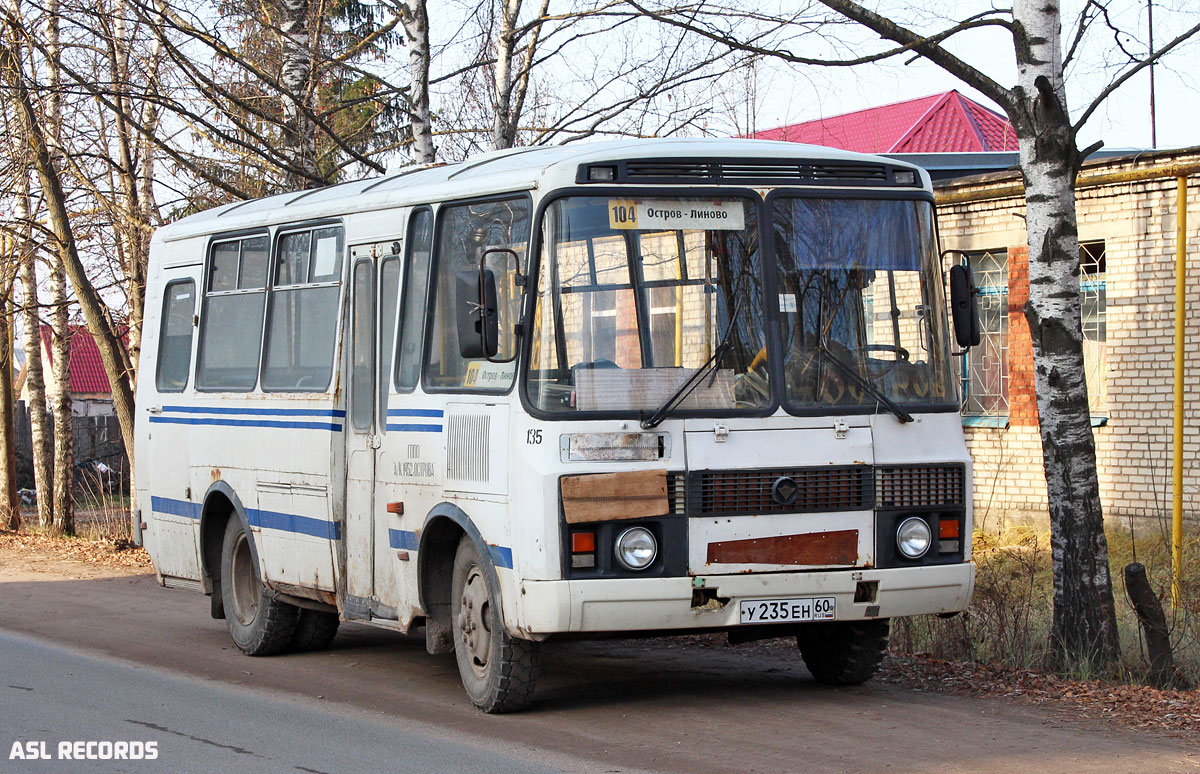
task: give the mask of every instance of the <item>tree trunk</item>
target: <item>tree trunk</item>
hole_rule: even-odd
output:
[[[1029,253],[1029,299],[1025,311],[1033,341],[1036,393],[1051,525],[1051,540],[1054,566],[1054,604],[1051,647],[1061,665],[1081,661],[1100,667],[1112,666],[1119,657],[1118,634],[1096,469],[1096,454],[1089,413],[1082,341],[1078,242],[1074,182],[1081,162],[1067,111],[1062,79],[1060,11],[1054,0],[1017,0],[1013,16],[1022,27],[1026,44],[1017,46],[1019,86],[1014,96],[1014,125],[1017,131],[1027,204],[1026,223]]]
[[[66,282],[61,265],[52,267],[50,279],[51,300],[52,360],[54,387],[51,392],[54,444],[53,491],[54,495],[52,531],[56,534],[74,534],[73,494],[74,490],[74,463],[72,401],[70,387],[70,333],[68,321]]]
[[[400,3],[400,13],[409,52],[410,85],[409,90],[409,107],[412,145],[411,156],[419,163],[434,163],[436,156],[432,131],[429,97],[429,74],[430,64],[429,27],[426,0],[413,0],[409,3]]]
[[[310,3],[306,0],[284,0],[281,4],[282,18],[281,25],[283,52],[279,86],[283,89],[284,141],[288,148],[289,164],[293,168],[290,174],[292,191],[319,186],[316,158],[315,126],[309,117],[311,109],[309,96],[311,92],[310,83],[313,67],[313,53],[309,25]]]
[[[516,127],[513,118],[513,86],[512,67],[516,41],[515,29],[522,0],[500,0],[500,9],[501,13],[500,26],[496,41],[496,53],[494,69],[494,83],[495,99],[493,110],[492,150],[511,148],[515,144]]]
[[[50,315],[53,388],[50,392],[54,424],[53,507],[52,533],[74,535],[74,464],[72,403],[70,385],[70,335],[65,273],[60,253],[55,251],[51,262],[49,279],[51,311]],[[62,169],[62,141],[60,77],[58,63],[60,54],[58,0],[50,0],[47,4],[47,63],[49,74],[49,89],[45,102],[45,121],[51,157],[50,162],[57,171]]]
[[[53,498],[52,437],[50,429],[47,425],[47,398],[44,376],[35,262],[36,251],[30,239],[30,218],[27,183],[17,195],[16,221],[21,224],[17,246],[19,265],[19,276],[23,298],[22,314],[23,332],[23,345],[26,356],[26,386],[32,438],[32,458],[39,525],[44,528],[51,527]],[[27,175],[23,170],[19,175],[24,179]]]
[[[16,531],[20,526],[20,514],[17,490],[15,416],[15,402],[13,376],[13,337],[12,322],[14,318],[11,297],[12,282],[6,280],[3,306],[0,310],[0,529]],[[4,250],[5,274],[9,269],[8,262],[13,257],[9,250]],[[6,249],[11,242],[4,237],[3,241]]]

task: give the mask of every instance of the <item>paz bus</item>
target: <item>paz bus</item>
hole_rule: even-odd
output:
[[[969,273],[938,255],[930,177],[905,162],[802,145],[733,139],[624,141],[504,151],[372,179],[219,206],[158,229],[151,251],[136,419],[136,536],[149,549],[161,586],[201,590],[241,651],[257,656],[328,647],[343,620],[423,635],[429,653],[454,653],[467,695],[484,712],[520,710],[533,696],[541,648],[564,637],[724,632],[731,642],[794,636],[808,670],[818,681],[852,685],[869,679],[879,666],[892,617],[961,612],[971,595],[971,464],[964,442],[950,332],[963,347],[979,337]]]

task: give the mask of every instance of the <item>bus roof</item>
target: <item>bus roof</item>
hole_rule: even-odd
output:
[[[550,190],[574,185],[583,164],[620,163],[621,174],[641,163],[642,177],[612,181],[658,186],[681,185],[727,185],[750,187],[805,184],[779,175],[781,167],[771,166],[766,178],[754,177],[754,165],[734,164],[736,173],[720,180],[706,179],[703,170],[717,160],[795,161],[806,168],[826,171],[806,184],[824,186],[837,183],[837,170],[874,168],[873,175],[884,174],[881,185],[889,186],[886,169],[916,169],[914,188],[929,190],[929,176],[917,167],[901,161],[829,148],[795,143],[734,138],[711,139],[671,138],[610,141],[552,146],[532,146],[484,153],[456,163],[404,168],[384,176],[223,205],[186,217],[157,231],[156,239],[166,241],[368,211],[520,190]],[[871,180],[859,177],[856,186],[873,187]]]

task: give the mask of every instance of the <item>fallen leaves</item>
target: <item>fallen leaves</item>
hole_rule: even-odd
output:
[[[149,568],[153,565],[145,550],[126,539],[108,540],[90,540],[74,537],[59,537],[33,532],[20,532],[0,531],[0,550],[18,550],[37,553],[54,559],[78,561],[116,567]]]
[[[965,695],[1002,697],[1094,718],[1111,718],[1131,727],[1160,730],[1200,738],[1200,692],[1158,689],[1146,686],[1104,683],[1098,680],[1076,681],[1032,670],[969,662],[942,660],[923,655],[903,656],[892,655],[886,662],[880,677],[883,681],[918,690]]]

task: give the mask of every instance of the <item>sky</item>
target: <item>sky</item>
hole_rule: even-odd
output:
[[[902,57],[890,64],[839,68],[796,67],[765,63],[758,68],[753,128],[761,130],[954,90],[1002,113],[990,100],[923,58],[905,65]],[[1200,146],[1200,67],[1200,40],[1192,40],[1168,56],[1155,70],[1157,148]],[[1144,71],[1127,82],[1094,113],[1079,134],[1080,149],[1100,139],[1107,149],[1151,148],[1149,73]],[[1111,80],[1119,51],[1110,32],[1097,24],[1086,38],[1076,62],[1067,71],[1068,105],[1074,119]],[[996,28],[964,32],[948,45],[952,52],[1007,88],[1016,84],[1016,71],[1010,33]],[[1195,0],[1161,0],[1154,5],[1155,47],[1160,46],[1200,19],[1200,3]],[[1145,0],[1113,0],[1108,4],[1116,26],[1131,32],[1120,39],[1130,51],[1140,54],[1147,50],[1147,10]],[[916,15],[910,1],[894,13],[917,28],[928,31],[948,26],[948,20],[931,13]],[[862,30],[841,53],[881,50],[873,34]],[[1064,40],[1070,40],[1082,2],[1063,0]],[[954,11],[959,18],[990,6],[975,2],[955,2]]]

